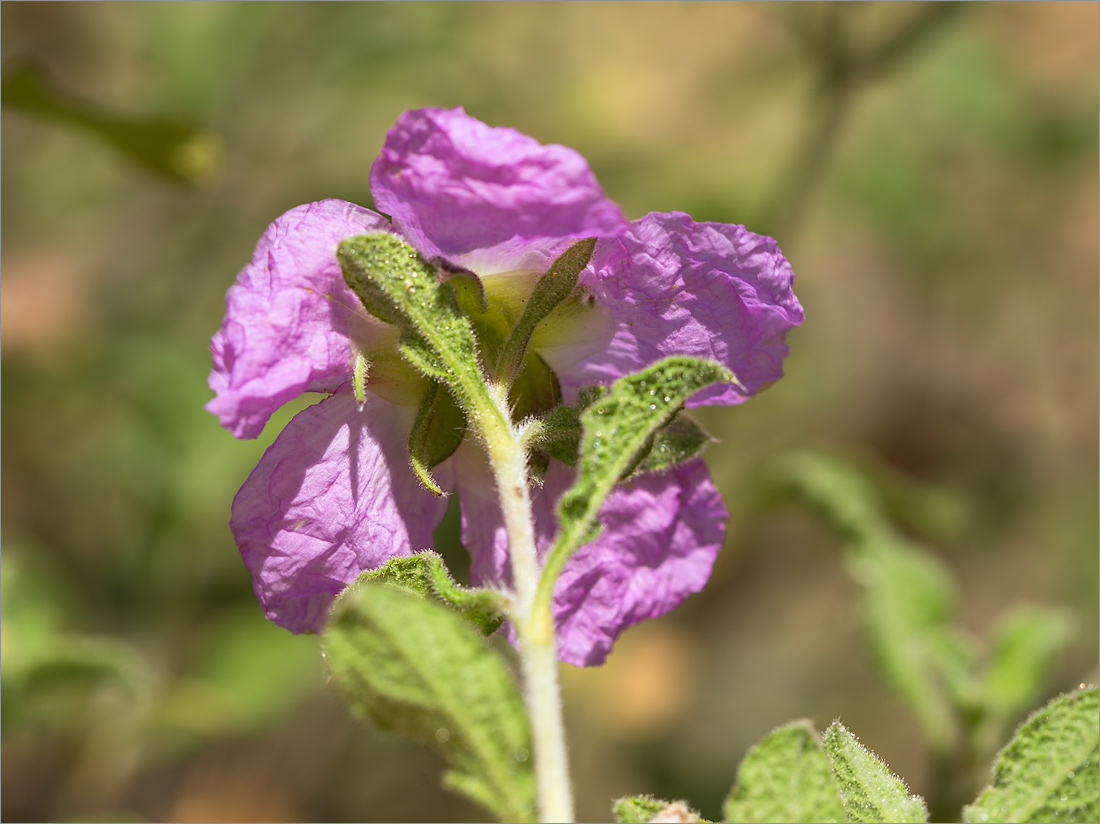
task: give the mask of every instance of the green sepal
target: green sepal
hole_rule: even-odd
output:
[[[878,757],[867,749],[839,722],[834,722],[823,735],[822,748],[829,762],[848,820],[854,822],[926,822],[928,818],[925,804],[919,796],[910,795],[901,779],[894,775]]]
[[[409,440],[410,462],[422,484],[433,494],[440,496],[445,494],[432,477],[430,470],[451,456],[460,444],[465,434],[466,422],[465,416],[453,398],[452,394],[435,381],[430,381],[417,412]]]
[[[612,809],[616,821],[620,824],[645,824],[655,820],[684,822],[688,824],[707,822],[699,813],[683,801],[668,801],[648,795],[641,795],[622,797],[613,802]]]
[[[821,746],[818,735],[809,719],[789,723],[772,731],[749,750],[739,766],[736,784],[723,804],[723,820],[729,822],[844,822],[848,820],[839,790]]]
[[[459,270],[446,272],[443,281],[444,285],[451,290],[455,300],[460,309],[466,314],[485,313],[488,308],[488,301],[484,284],[476,274],[467,270]]]
[[[697,423],[685,413],[681,412],[654,434],[649,451],[634,469],[631,475],[663,471],[701,456],[705,450],[714,439]]]
[[[392,559],[381,567],[362,573],[357,581],[361,583],[385,583],[414,594],[440,601],[475,624],[485,637],[497,631],[505,619],[507,603],[505,596],[495,590],[463,587],[453,581],[441,556],[430,550],[424,550],[416,554]]]
[[[582,433],[577,477],[573,485],[560,499],[557,509],[561,531],[547,556],[536,599],[548,602],[554,582],[567,560],[581,545],[594,539],[599,533],[598,514],[607,496],[621,477],[637,465],[641,454],[651,445],[654,434],[669,423],[686,400],[697,391],[714,383],[734,380],[733,374],[719,363],[693,357],[678,356],[665,359],[643,370],[619,378],[605,394],[587,393],[584,400],[591,403],[580,415]]]
[[[439,281],[435,267],[423,260],[411,246],[392,234],[377,233],[351,238],[340,243],[337,254],[347,285],[358,295],[366,310],[385,322],[398,326],[402,331],[399,349],[403,357],[427,377],[441,381],[450,388],[465,411],[471,415],[488,406],[485,382],[478,365],[476,340],[470,322],[457,305],[454,289],[446,287]]]
[[[651,440],[643,447],[635,464],[627,469],[621,480],[627,480],[635,475],[666,470],[700,456],[714,439],[684,411],[680,411],[660,429],[653,433]],[[580,414],[588,406],[557,406],[540,423],[539,433],[533,444],[534,448],[569,466],[576,466],[583,430]]]
[[[535,351],[527,352],[522,369],[510,388],[508,395],[513,421],[518,422],[528,418],[542,415],[559,407],[561,400],[561,390],[558,378],[542,358]]]
[[[466,619],[436,602],[387,585],[368,581],[354,584],[339,596],[324,636],[324,655],[333,680],[354,710],[383,728],[438,746],[448,762],[442,783],[479,803],[504,821],[533,821],[535,816],[535,784],[531,759],[531,737],[524,707],[509,668]]]
[[[540,488],[545,481],[546,476],[549,469],[550,460],[550,456],[543,452],[535,451],[528,456],[528,478],[530,483]]]
[[[571,467],[576,465],[583,429],[580,417],[580,409],[573,406],[561,405],[556,407],[538,423],[538,435],[532,440],[532,447],[539,452]]]
[[[509,384],[516,378],[523,364],[528,345],[537,326],[542,321],[573,292],[577,285],[580,272],[589,264],[597,240],[592,238],[577,242],[560,255],[538,281],[526,302],[522,313],[511,330],[504,344],[497,373],[498,378]]]
[[[982,791],[974,803],[963,808],[963,820],[967,822],[1084,822],[1100,820],[1100,703],[1097,687],[1088,687],[1056,698],[1032,715],[1024,722],[1008,745],[999,753],[993,768],[993,783]]]

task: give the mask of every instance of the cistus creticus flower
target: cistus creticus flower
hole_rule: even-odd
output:
[[[459,109],[406,111],[389,132],[369,177],[377,212],[334,199],[293,208],[270,225],[228,294],[226,318],[211,342],[214,363],[209,382],[217,396],[207,406],[236,437],[255,438],[276,408],[307,391],[327,395],[290,420],[233,500],[231,527],[268,619],[294,632],[320,632],[335,596],[366,570],[430,546],[448,501],[427,492],[409,466],[408,439],[425,382],[396,354],[397,331],[368,315],[344,281],[336,253],[340,241],[359,235],[388,231],[404,239],[443,273],[466,270],[479,276],[490,307],[480,329],[514,322],[516,309],[554,259],[578,239],[597,238],[595,252],[580,276],[578,297],[541,324],[531,341],[536,365],[515,403],[529,406],[547,393],[572,403],[581,387],[606,383],[675,353],[716,359],[733,371],[738,381],[701,390],[686,405],[740,403],[782,376],[786,332],[803,321],[789,265],[774,241],[734,225],[694,222],[686,213],[652,214],[630,222],[602,190],[583,157],[564,146],[544,145],[510,128],[490,128]],[[571,557],[553,591],[560,659],[576,665],[601,664],[624,628],[667,611],[704,586],[723,540],[728,513],[703,463],[697,458],[663,473],[641,475],[617,487],[601,509],[602,534]],[[511,579],[505,530],[490,471],[469,435],[454,455],[431,470],[439,487],[459,492],[463,543],[471,554],[472,584],[507,587]],[[555,501],[569,485],[573,469],[551,461],[543,485],[532,490],[538,550],[545,552],[555,532]],[[362,404],[353,383],[356,358],[370,362]]]

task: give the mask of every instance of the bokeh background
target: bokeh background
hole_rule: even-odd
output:
[[[360,725],[326,684],[316,638],[295,637],[264,622],[227,527],[230,498],[294,408],[282,411],[257,442],[235,442],[206,411],[209,336],[220,325],[224,294],[267,224],[291,206],[331,196],[371,205],[367,173],[388,128],[405,108],[462,105],[475,117],[579,150],[629,217],[673,209],[774,235],[792,262],[808,320],[792,336],[786,378],[747,405],[700,416],[719,440],[707,458],[733,512],[727,542],[707,590],[664,618],[628,631],[604,668],[564,672],[580,817],[605,821],[612,796],[640,792],[687,798],[714,819],[745,749],[775,725],[805,715],[822,728],[838,717],[921,793],[928,783],[927,752],[915,723],[869,662],[838,538],[800,504],[767,494],[768,464],[790,449],[814,449],[850,462],[908,505],[904,528],[947,565],[959,582],[959,623],[980,639],[1004,609],[1026,602],[1063,607],[1074,620],[1073,638],[1054,660],[1039,700],[1097,677],[1098,4],[350,3],[97,3],[3,3],[2,240],[3,820],[479,820],[482,811],[437,787],[441,763],[433,751]],[[440,528],[439,545],[461,567],[453,516]]]

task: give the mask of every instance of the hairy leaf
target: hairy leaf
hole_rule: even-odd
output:
[[[1088,822],[1100,819],[1100,703],[1096,686],[1060,696],[1030,716],[997,758],[993,770],[993,783],[982,792],[974,803],[964,808],[964,820],[970,822]]]
[[[880,759],[861,745],[855,737],[837,721],[825,731],[823,738],[823,750],[829,761],[848,819],[853,822],[927,822],[927,813],[923,800],[916,796],[909,795],[903,782],[889,771]]]
[[[431,550],[425,550],[413,555],[395,558],[379,568],[362,573],[358,580],[362,582],[385,583],[417,595],[441,601],[473,622],[486,637],[496,631],[503,622],[506,603],[504,596],[495,590],[462,587],[453,581],[441,556]]]
[[[685,401],[698,390],[717,382],[734,380],[732,373],[716,362],[690,357],[679,356],[665,359],[644,370],[624,376],[615,382],[607,393],[597,397],[590,395],[591,403],[580,415],[582,427],[578,476],[574,484],[559,500],[558,511],[561,531],[547,558],[545,571],[540,584],[540,597],[546,595],[564,564],[577,548],[598,534],[598,513],[605,499],[619,480],[633,470],[651,447],[654,434],[671,421]]]
[[[820,744],[819,737],[809,720],[799,720],[777,728],[750,749],[739,767],[736,785],[727,798],[723,808],[725,822],[844,822],[848,820],[840,793]]]
[[[535,809],[530,733],[524,708],[510,671],[498,654],[491,650],[465,619],[440,604],[388,585],[368,581],[355,584],[340,595],[324,637],[325,657],[335,682],[355,710],[384,728],[439,746],[449,763],[443,783],[477,801],[505,821],[533,821]]]

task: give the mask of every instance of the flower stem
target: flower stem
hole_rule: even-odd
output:
[[[526,451],[519,433],[506,423],[509,419],[506,400],[490,391],[502,414],[485,417],[481,433],[489,454],[508,538],[515,596],[511,617],[519,637],[518,647],[524,684],[524,696],[532,729],[540,821],[548,822],[573,822],[573,805],[565,740],[554,627],[549,601],[536,602],[540,576],[536,550],[533,517],[528,485]]]

